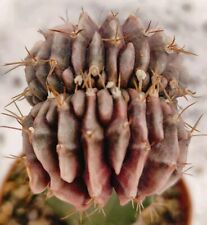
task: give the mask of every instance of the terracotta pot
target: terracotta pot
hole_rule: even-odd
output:
[[[182,179],[175,185],[178,185],[182,191],[182,196],[181,194],[180,202],[182,209],[185,213],[184,212],[185,217],[186,225],[192,225],[192,202],[190,194],[186,183],[184,179]]]
[[[185,225],[192,225],[192,204],[190,195],[185,181],[183,180],[185,179],[181,179],[176,185],[176,186],[181,194],[179,198],[180,206],[182,210],[184,217]],[[14,172],[16,170],[18,161],[16,161],[8,172],[2,185],[0,193],[0,208],[2,205],[2,200],[3,192],[1,191],[5,190],[6,181],[8,181],[8,180]],[[140,223],[138,222],[133,225],[139,225]],[[59,224],[56,220],[56,224],[58,225]],[[61,221],[60,224],[62,224]]]

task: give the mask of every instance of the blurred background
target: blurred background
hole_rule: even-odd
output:
[[[207,0],[159,0],[155,1],[145,0],[115,0],[110,2],[90,0],[84,1],[78,0],[74,1],[70,0],[0,0],[0,7],[1,11],[0,20],[0,65],[8,62],[18,61],[22,59],[26,56],[25,46],[30,49],[36,40],[43,39],[37,31],[42,28],[50,28],[62,22],[60,17],[66,17],[66,11],[71,22],[77,23],[79,14],[82,8],[91,14],[92,18],[96,19],[100,24],[106,14],[111,10],[119,12],[119,17],[123,20],[131,13],[135,13],[143,18],[146,25],[152,20],[152,25],[161,27],[173,38],[174,34],[177,42],[181,46],[185,45],[186,49],[199,55],[197,56],[186,56],[184,62],[189,72],[187,79],[188,85],[192,90],[196,91],[199,98],[186,100],[180,100],[180,105],[183,107],[194,101],[198,102],[183,114],[186,121],[193,125],[202,113],[203,117],[198,128],[203,133],[207,134],[207,78],[206,74],[207,68]],[[193,225],[206,225],[207,217],[207,195],[206,191],[207,187],[207,136],[205,137],[193,137],[190,145],[188,161],[193,167],[184,176],[189,185],[194,207]],[[24,68],[19,68],[5,75],[2,74],[8,69],[1,65],[0,68],[0,112],[4,112],[4,106],[10,102],[12,97],[22,92],[26,85],[24,77]],[[2,182],[9,166],[14,161],[7,157],[11,155],[18,155],[21,151],[21,131],[6,129],[0,128],[0,181]],[[0,125],[20,127],[13,119],[0,115]],[[24,100],[17,103],[23,114],[29,113],[30,107]],[[12,106],[7,107],[13,111],[19,112]]]

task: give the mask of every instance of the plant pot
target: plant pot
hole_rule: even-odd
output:
[[[180,188],[182,190],[182,194],[180,199],[180,203],[182,207],[182,209],[185,213],[184,212],[185,217],[186,225],[192,225],[192,203],[191,198],[186,182],[185,183],[184,179],[181,179],[177,184]]]
[[[170,211],[172,212],[172,219],[171,217],[170,219],[168,214],[163,213],[163,211],[162,204],[160,208],[158,203],[157,211],[158,215],[160,212],[161,221],[162,219],[164,223],[156,222],[156,218],[154,218],[154,223],[152,220],[152,222],[142,219],[143,216],[144,218],[145,208],[142,212],[136,223],[134,225],[162,225],[192,225],[192,204],[191,199],[188,188],[184,179],[180,179],[174,186],[170,188],[161,195],[164,199],[164,203],[168,205],[166,206],[171,208],[174,207],[174,210]],[[182,218],[182,222],[177,222],[173,221],[173,217],[176,217],[176,213],[179,217],[179,213]],[[148,210],[149,211],[150,206],[146,209],[146,211]]]
[[[106,215],[101,214],[99,210],[90,209],[92,210],[84,217],[80,216],[70,205],[62,202],[53,197],[49,198],[48,193],[43,193],[39,195],[33,195],[29,189],[27,173],[24,164],[21,159],[17,159],[9,171],[2,186],[0,194],[0,225],[58,225],[77,224],[77,220],[80,224],[87,225],[100,225],[104,224],[111,225],[121,225],[125,224],[144,225],[152,224],[167,225],[191,225],[192,207],[190,196],[186,184],[182,178],[175,186],[164,193],[159,197],[155,197],[152,203],[148,203],[153,199],[148,199],[144,203],[145,208],[140,214],[129,204],[123,207],[119,206],[117,196],[114,194],[105,208]],[[150,217],[151,222],[145,224],[143,221],[144,216],[148,216],[148,210],[151,216],[150,208],[154,207],[153,204],[156,206],[157,202],[157,198],[162,200],[162,204],[166,206],[159,208],[153,208],[152,213],[156,209],[159,215],[160,212],[160,218],[163,223],[154,223],[156,220]],[[164,216],[172,217],[176,215],[177,212],[182,218],[182,222],[173,223],[169,223],[169,217],[166,221]],[[174,207],[174,201],[178,205],[179,211],[169,209],[170,212],[166,211],[166,207]],[[65,215],[66,219],[62,219]]]

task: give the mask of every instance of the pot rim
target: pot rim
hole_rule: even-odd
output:
[[[183,204],[181,205],[184,210],[186,211],[185,215],[186,225],[192,225],[192,220],[193,210],[192,203],[192,199],[188,185],[185,178],[182,177],[177,183],[177,185],[181,187],[182,191],[181,201],[179,201]]]

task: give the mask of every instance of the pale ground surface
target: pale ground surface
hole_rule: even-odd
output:
[[[196,100],[198,103],[184,114],[185,120],[192,124],[203,112],[204,116],[198,128],[204,133],[207,133],[207,78],[206,74],[207,68],[207,13],[207,4],[206,0],[159,0],[155,1],[143,0],[138,1],[132,0],[125,1],[115,0],[111,4],[106,1],[88,1],[52,0],[48,1],[34,0],[0,0],[0,7],[1,11],[0,20],[0,64],[17,60],[24,58],[25,54],[24,46],[31,47],[35,41],[42,38],[36,31],[40,28],[51,27],[61,22],[59,16],[64,16],[67,8],[72,22],[77,22],[78,16],[82,6],[96,18],[101,22],[103,17],[110,9],[118,10],[121,18],[125,18],[127,14],[137,11],[138,15],[142,15],[146,23],[151,19],[154,25],[162,25],[173,38],[175,34],[177,42],[199,55],[198,57],[187,56],[186,64],[191,75],[191,86],[202,97]],[[193,225],[206,225],[207,217],[207,162],[207,137],[194,137],[191,143],[188,160],[194,167],[189,172],[194,176],[186,176],[193,197],[194,213],[194,220]],[[4,158],[12,153],[16,155],[21,152],[21,136],[20,132],[12,130],[0,129],[0,147],[1,151],[0,160],[0,173],[1,181],[9,165],[13,160]],[[24,75],[23,68],[11,72],[8,76],[0,76],[0,112],[3,112],[3,108],[9,101],[11,97],[21,92],[26,85],[24,79]],[[11,119],[0,115],[0,125],[19,126]],[[29,110],[28,103],[22,102],[18,104],[25,115]],[[5,68],[0,67],[0,73],[2,74]],[[182,106],[187,105],[186,101],[182,101]],[[195,101],[194,99],[189,102]]]

